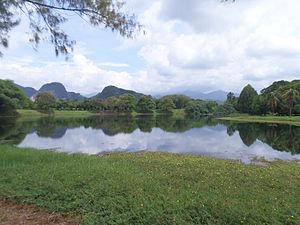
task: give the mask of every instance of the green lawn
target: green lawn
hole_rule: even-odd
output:
[[[183,118],[185,117],[185,113],[184,109],[173,109],[171,114],[169,114],[158,112],[156,109],[152,114],[146,113],[141,113],[133,112],[132,114],[133,116],[137,116],[146,115],[151,116],[151,115],[155,117],[156,116],[163,116],[168,115],[174,118],[179,118],[177,119]]]
[[[228,116],[220,119],[225,120],[240,121],[251,122],[255,122],[274,123],[282,123],[286,124],[299,125],[300,127],[300,116],[259,116],[246,115],[240,114],[242,115],[238,115]]]
[[[93,113],[86,111],[72,111],[62,110],[64,111],[55,110],[53,116],[58,117],[74,117],[89,116],[93,115]],[[35,110],[17,110],[17,111],[21,117],[36,117],[49,116],[49,114],[47,114],[41,113]]]
[[[89,116],[97,114],[95,113],[94,113],[86,111],[81,111],[55,110],[53,116],[58,117],[74,117]],[[26,110],[20,109],[22,110],[17,110],[18,114],[22,117],[27,117],[25,118],[32,117],[38,117],[49,116],[49,114],[47,114],[41,113],[35,110]],[[173,112],[172,116],[178,118],[184,118],[185,114],[184,110],[182,109],[174,109]],[[150,116],[165,115],[167,115],[163,113],[159,113],[155,111],[153,114],[142,113],[132,112],[131,115],[133,116],[148,115]],[[128,113],[102,113],[102,115],[128,115]]]
[[[204,157],[187,156],[159,153],[118,153],[106,155],[102,157],[75,154],[71,155],[30,149],[20,149],[0,144],[0,196],[16,202],[29,203],[52,211],[82,216],[82,224],[147,224],[151,225],[190,224],[210,224],[214,225],[223,224],[268,224],[272,225],[287,224],[300,224],[300,164],[294,163],[275,162],[268,166],[243,165],[235,162]]]
[[[21,109],[17,110],[18,114],[23,117],[36,117],[47,116],[47,114],[43,114],[35,110],[26,110]]]

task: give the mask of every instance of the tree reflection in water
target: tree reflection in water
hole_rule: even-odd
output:
[[[233,136],[237,132],[243,143],[248,147],[252,145],[258,140],[272,147],[273,149],[281,151],[287,151],[293,154],[300,154],[300,127],[296,126],[279,124],[246,123],[222,121],[207,117],[194,119],[192,118],[178,119],[168,116],[140,116],[136,117],[126,116],[96,116],[98,117],[76,118],[72,118],[60,119],[52,117],[45,117],[30,121],[24,121],[14,118],[0,118],[0,143],[10,143],[16,145],[22,142],[27,134],[34,132],[40,137],[48,137],[54,139],[59,139],[63,137],[68,129],[83,127],[98,130],[102,130],[105,135],[112,136],[122,133],[130,134],[138,129],[144,133],[149,133],[153,132],[153,128],[159,128],[165,132],[174,133],[182,133],[194,128],[215,127],[218,125],[226,129],[228,136]]]

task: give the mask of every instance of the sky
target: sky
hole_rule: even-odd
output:
[[[66,62],[64,56],[56,57],[52,46],[46,42],[42,42],[36,51],[28,41],[28,26],[25,16],[19,26],[10,33],[9,49],[1,49],[4,55],[0,60],[0,79],[10,79],[23,86],[28,86],[39,89],[43,84],[54,81],[63,83],[68,90],[86,94],[100,92],[106,85],[114,85],[119,87],[149,94],[174,93],[180,93],[187,90],[205,92],[219,90],[232,91],[238,94],[245,85],[250,84],[258,91],[278,80],[289,80],[300,79],[300,0],[236,0],[235,3],[216,0],[127,0],[123,10],[130,13],[134,13],[146,32],[137,34],[134,39],[127,39],[109,30],[89,26],[87,22],[74,15],[69,15],[69,20],[63,27],[71,37],[77,41],[75,48]]]

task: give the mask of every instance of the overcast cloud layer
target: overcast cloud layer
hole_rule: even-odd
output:
[[[228,91],[239,92],[242,87],[249,83],[259,90],[277,80],[288,80],[299,79],[300,63],[300,15],[298,11],[300,7],[300,0],[238,0],[234,3],[221,3],[217,0],[156,0],[152,1],[140,0],[128,0],[126,8],[137,14],[139,21],[143,24],[147,35],[139,35],[136,39],[126,40],[109,31],[98,31],[93,28],[88,28],[84,21],[69,22],[69,26],[78,28],[77,32],[72,33],[78,43],[68,62],[61,58],[56,59],[52,49],[46,45],[42,45],[37,53],[33,51],[27,41],[26,28],[25,24],[21,24],[12,34],[10,48],[4,52],[4,57],[0,59],[0,79],[11,79],[22,85],[38,88],[46,82],[57,81],[64,83],[68,90],[84,93],[99,92],[105,86],[110,84],[151,94],[169,91],[179,92],[185,90],[211,91],[220,89]]]

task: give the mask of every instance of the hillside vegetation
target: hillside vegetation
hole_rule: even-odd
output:
[[[0,116],[3,115],[12,115],[16,114],[16,109],[23,108],[30,108],[31,106],[31,101],[27,98],[26,97],[21,90],[16,87],[12,81],[6,80],[1,80],[0,78]]]
[[[233,93],[229,93],[226,103],[234,107],[238,112],[259,115],[271,114],[276,115],[300,115],[300,80],[295,80],[290,82],[286,81],[277,81],[268,87],[262,89],[259,95],[250,84],[244,87],[239,97],[234,97]]]
[[[24,96],[18,88],[7,87],[12,94],[16,90],[15,94],[8,96],[7,103],[17,105],[14,107],[7,106],[13,114],[16,108],[23,108],[36,109],[45,112],[53,112],[53,110],[88,111],[95,113],[120,113],[133,114],[137,113],[144,114],[154,114],[158,113],[169,114],[179,111],[185,113],[181,114],[191,117],[200,117],[206,115],[213,115],[216,117],[222,117],[241,113],[255,115],[300,115],[300,80],[289,81],[278,81],[263,89],[260,94],[249,84],[243,88],[239,97],[236,97],[233,92],[228,92],[227,99],[223,104],[219,104],[215,101],[207,101],[196,99],[183,95],[170,95],[164,96],[158,99],[135,92],[131,90],[127,90],[111,86],[106,87],[102,92],[92,98],[82,99],[78,94],[71,92],[67,92],[64,86],[59,83],[52,83],[44,85],[35,97],[36,98],[45,92],[52,94],[55,100],[49,96],[41,99],[49,99],[49,103],[45,100],[33,103],[24,100]],[[2,81],[2,85],[13,85],[11,81]],[[18,104],[16,102],[26,102],[26,106]],[[10,115],[7,109],[5,114],[3,109],[3,114]],[[8,99],[13,100],[9,103]]]

